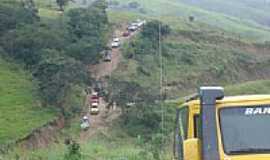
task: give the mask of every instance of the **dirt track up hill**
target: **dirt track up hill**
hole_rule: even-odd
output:
[[[121,61],[122,55],[121,51],[121,47],[118,48],[112,48],[112,57],[111,62],[106,62],[102,61],[98,64],[89,66],[89,69],[95,79],[99,80],[101,78],[105,76],[111,76],[112,72],[117,69],[118,65]],[[130,36],[126,37],[123,37],[122,34],[125,30],[127,26],[124,26],[117,30],[113,33],[114,37],[120,38],[120,43],[122,44],[128,41],[134,37],[140,30],[134,31],[136,32],[131,32]],[[108,44],[110,47],[111,41]]]
[[[98,115],[90,115],[88,111],[86,110],[89,110],[89,102],[86,102],[86,108],[85,108],[88,118],[89,116],[90,122],[90,128],[86,131],[82,131],[80,135],[80,142],[83,142],[89,139],[95,135],[99,133],[103,133],[105,134],[109,132],[107,131],[112,124],[113,119],[114,120],[121,115],[121,110],[116,107],[117,106],[113,107],[107,105],[109,104],[102,99],[101,97],[99,106],[100,112]],[[102,77],[109,76],[113,73],[113,71],[117,69],[118,65],[121,61],[122,55],[121,51],[121,47],[117,48],[113,48],[112,51],[112,55],[111,62],[104,62],[103,60],[98,64],[89,66],[89,69],[93,76],[96,80],[100,80]],[[113,36],[119,38],[121,44],[127,42],[135,36],[140,30],[134,31],[136,32],[131,32],[130,36],[126,37],[123,37],[122,34],[126,30],[127,26],[124,26],[117,30],[113,33]],[[89,99],[91,95],[87,95],[87,99]],[[111,40],[108,44],[109,45],[111,44]]]

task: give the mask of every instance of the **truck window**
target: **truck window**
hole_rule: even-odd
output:
[[[270,105],[259,105],[257,106],[248,106],[224,108],[219,111],[219,115],[223,144],[225,153],[229,155],[248,154],[270,154],[270,140],[269,135],[270,131],[270,127],[269,123],[270,119]]]
[[[175,154],[178,160],[183,160],[183,141],[187,139],[188,127],[188,107],[183,107],[177,111],[176,126],[175,143]]]
[[[194,120],[193,118],[194,122],[194,138],[199,138],[201,134],[200,133],[201,129],[199,128],[201,127],[200,122],[200,116],[198,115],[194,115]]]
[[[179,122],[180,132],[182,139],[183,140],[187,139],[188,127],[188,107],[185,107],[179,111]]]
[[[198,138],[199,136],[199,132],[198,134],[199,128],[199,115],[195,115],[193,118],[194,124],[193,128],[194,126],[194,138]]]

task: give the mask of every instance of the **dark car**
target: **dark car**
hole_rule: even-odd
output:
[[[123,31],[123,36],[126,37],[130,36],[130,32],[128,31],[124,32]]]
[[[113,52],[109,51],[105,53],[104,57],[104,61],[107,62],[111,62],[112,58],[112,53]]]

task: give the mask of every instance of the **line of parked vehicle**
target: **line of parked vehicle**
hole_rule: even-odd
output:
[[[88,130],[90,127],[90,116],[91,115],[97,115],[98,115],[100,111],[99,107],[100,101],[100,97],[97,92],[93,91],[95,92],[92,92],[91,96],[88,97],[88,104],[89,112],[90,114],[89,116],[89,114],[84,115],[81,121],[81,122],[80,126],[82,130]]]
[[[123,37],[128,37],[132,34],[131,33],[136,31],[143,27],[146,23],[146,20],[142,20],[138,19],[137,20],[129,24],[125,31],[122,34]],[[110,50],[117,48],[119,48],[121,44],[121,41],[119,37],[114,37],[111,44],[111,49],[106,51],[105,52],[103,60],[106,62],[111,62],[112,58],[112,51]]]
[[[146,20],[142,20],[138,19],[136,21],[131,23],[127,28],[127,31],[130,32],[134,32],[141,28],[142,27],[144,27],[142,26],[146,24]],[[124,37],[124,34],[123,35]]]
[[[100,96],[97,94],[99,93],[95,91],[90,94],[92,95],[88,97],[88,99],[89,107],[88,105],[90,115],[86,114],[88,115],[84,115],[81,121],[81,129],[85,130],[89,129],[90,125],[90,117],[88,116],[93,115],[98,115],[100,111],[99,104],[100,106]],[[147,21],[138,19],[134,22],[130,23],[126,29],[127,30],[122,33],[122,37],[126,37],[126,38],[131,36],[131,33],[136,31],[143,27],[144,23],[145,25]],[[112,49],[120,47],[121,41],[120,37],[114,37],[112,40],[110,49],[106,50],[104,53],[104,59],[102,59],[106,62],[111,62],[112,58]],[[133,103],[128,103],[127,105],[131,106],[135,104]]]

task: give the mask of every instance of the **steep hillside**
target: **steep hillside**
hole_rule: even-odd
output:
[[[54,13],[59,14],[56,10],[50,9],[44,1],[40,1],[36,4],[31,1],[0,1],[1,12],[0,25],[0,55],[11,62],[8,63],[0,59],[0,71],[1,75],[0,80],[1,83],[0,88],[1,99],[0,106],[0,151],[7,149],[1,145],[13,146],[14,142],[19,139],[24,138],[30,134],[32,130],[46,134],[49,136],[46,131],[36,130],[48,122],[52,122],[57,113],[65,116],[65,118],[70,117],[74,114],[80,112],[83,105],[85,96],[82,92],[90,76],[88,75],[86,66],[79,60],[76,54],[76,59],[67,54],[68,49],[63,46],[70,47],[66,38],[71,35],[64,31],[67,27],[66,23],[61,23],[61,29],[59,24],[59,20],[54,20],[52,15],[46,16],[38,12],[39,9],[45,9]],[[93,38],[97,45],[93,44],[92,50],[100,44],[104,46],[97,38]],[[73,53],[80,52],[74,47]],[[102,35],[97,35],[100,39],[106,37]],[[92,52],[98,55],[99,51]],[[83,49],[82,44],[78,49]],[[37,143],[43,141],[37,139]],[[92,15],[85,15],[89,18]],[[51,130],[53,123],[50,123]],[[36,6],[41,6],[41,8],[36,8]],[[74,12],[80,12],[76,9]],[[82,57],[85,60],[86,55]],[[102,31],[99,33],[106,33]],[[92,30],[87,28],[86,30]]]
[[[110,134],[100,131],[94,136],[91,139],[87,140],[80,144],[82,156],[82,160],[102,159],[120,159],[124,158],[131,159],[144,159],[144,155],[141,154],[144,153],[143,149],[138,145],[139,141],[134,138],[131,138],[123,133],[120,132],[120,129],[115,126],[110,129]],[[67,153],[67,149],[64,143],[64,139],[60,139],[60,143],[53,143],[47,148],[35,150],[35,152],[28,151],[26,152],[20,149],[16,149],[16,152],[4,156],[4,158],[9,159],[13,159],[17,154],[21,155],[21,159],[36,159],[38,158],[42,160],[55,160],[64,159],[64,155]],[[79,134],[80,130],[77,126],[77,122],[75,122],[74,125],[77,132],[75,133]],[[64,132],[68,134],[69,129]],[[72,135],[75,136],[75,134]]]
[[[47,108],[42,108],[40,102],[37,98],[35,89],[36,87],[35,81],[33,81],[31,75],[27,72],[23,71],[20,66],[10,63],[5,62],[1,57],[0,59],[0,115],[0,143],[1,145],[14,142],[19,138],[22,138],[28,134],[34,129],[41,126],[50,120],[55,117],[55,112]]]
[[[240,84],[239,84],[228,86],[225,89],[226,94],[229,95],[233,95],[250,94],[270,94],[269,87],[270,89],[270,81],[268,80],[259,80],[257,81],[252,81]]]
[[[175,98],[179,96],[183,95],[201,85],[225,85],[247,81],[262,79],[270,77],[269,65],[270,57],[267,53],[269,52],[269,46],[266,44],[260,44],[250,43],[231,38],[221,34],[218,32],[204,32],[183,30],[179,31],[175,30],[162,41],[162,47],[163,83],[167,86],[166,89],[170,95]],[[126,44],[124,51],[126,55],[125,56],[130,58],[123,61],[122,65],[114,75],[116,79],[123,79],[141,84],[146,87],[159,88],[160,84],[160,60],[159,51],[151,48],[151,42],[141,35],[130,44]]]
[[[270,2],[266,0],[255,0],[257,1],[249,0],[228,0],[224,1],[212,0],[177,0],[180,2],[205,9],[209,11],[222,13],[224,14],[242,19],[253,21],[263,25],[270,26],[270,16],[268,12],[270,8]]]
[[[249,20],[245,9],[241,10],[237,10],[237,7],[235,7],[235,11],[241,12],[241,15],[246,15],[247,18],[240,18],[231,14],[226,13],[221,11],[217,12],[218,8],[212,7],[217,10],[212,10],[188,3],[184,3],[183,1],[179,0],[150,0],[146,1],[142,0],[127,0],[117,0],[121,4],[112,6],[112,10],[115,12],[124,11],[130,11],[144,15],[152,17],[157,17],[162,19],[162,21],[167,21],[173,24],[181,23],[185,23],[188,19],[189,16],[194,16],[197,23],[203,23],[215,28],[218,28],[227,32],[233,33],[237,33],[237,36],[245,37],[254,40],[258,40],[262,41],[270,39],[270,33],[269,28],[265,26],[260,23],[253,20],[252,17],[256,18],[256,15],[262,16],[268,13],[261,10],[262,13],[255,14],[249,12],[252,16]],[[134,8],[130,6],[130,2],[138,2],[138,7]],[[216,6],[222,6],[224,2],[218,1],[212,5],[217,4]],[[226,9],[231,7],[227,5]],[[211,5],[205,4],[209,6]]]
[[[13,58],[19,62],[23,63],[31,57],[38,56],[27,64],[35,79],[16,65],[0,60],[0,90],[0,124],[0,144],[10,142],[24,136],[33,129],[45,123],[54,117],[54,111],[42,108],[36,96],[38,90],[49,104],[60,105],[58,109],[62,111],[69,123],[46,148],[39,148],[32,150],[16,146],[9,154],[3,155],[3,159],[71,160],[75,159],[86,160],[92,159],[135,160],[167,160],[172,159],[172,143],[175,118],[175,104],[163,102],[163,98],[169,102],[194,92],[199,85],[224,85],[227,95],[269,93],[270,82],[266,79],[270,79],[270,50],[269,43],[264,40],[270,40],[270,31],[265,21],[268,20],[267,7],[253,0],[246,4],[244,0],[237,0],[236,6],[232,6],[233,0],[224,1],[210,0],[109,0],[110,10],[106,10],[106,2],[101,0],[94,6],[88,8],[83,4],[89,4],[94,0],[78,0],[65,7],[65,12],[59,12],[59,8],[54,1],[35,0],[41,21],[14,29],[19,37],[15,44],[6,45],[6,38],[2,39],[3,46],[13,56],[13,45],[21,47],[16,50],[19,56]],[[112,54],[117,55],[117,62],[112,58],[111,62],[101,62],[101,52],[108,49],[107,45],[111,42],[110,36],[121,36],[128,23],[139,18],[148,20],[144,27],[128,38],[120,38],[121,44],[120,49],[113,49]],[[85,89],[92,85],[101,90],[102,97],[99,116],[95,116],[84,112],[90,106],[85,103]],[[100,63],[113,65],[100,65],[97,75],[109,75],[102,77],[95,85],[89,77],[96,78],[85,70],[87,65],[90,69]],[[86,115],[90,115],[90,128],[86,131],[80,128],[81,118]],[[121,61],[114,73],[102,74],[100,72],[108,69]],[[110,32],[117,27],[117,34]],[[109,24],[106,11],[109,11]],[[244,15],[251,7],[252,11]],[[96,123],[97,117],[102,120]],[[27,51],[33,46],[32,52]],[[262,18],[257,21],[257,16]],[[23,60],[19,55],[24,55]],[[190,16],[195,17],[192,21]]]

